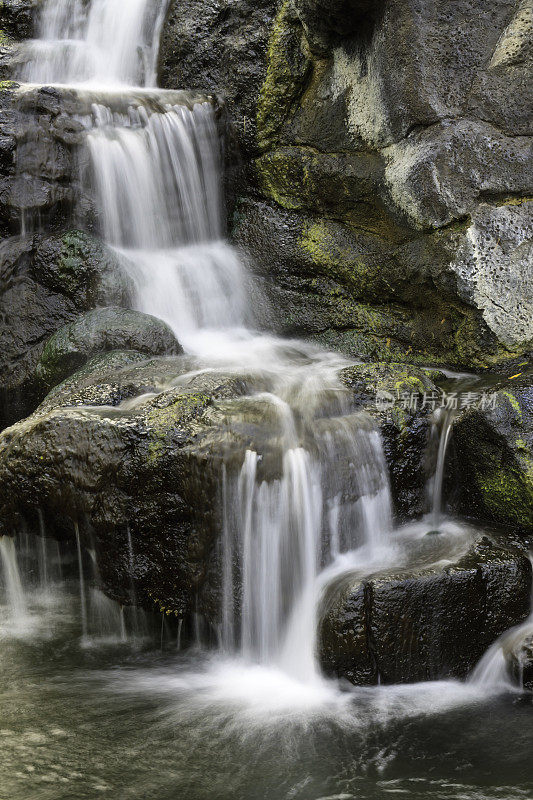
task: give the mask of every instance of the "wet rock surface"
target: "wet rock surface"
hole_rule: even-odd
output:
[[[190,359],[180,355],[147,360],[145,355],[131,351],[116,351],[94,357],[77,373],[55,388],[33,415],[2,433],[0,449],[0,471],[3,477],[0,498],[2,524],[8,529],[22,516],[34,522],[37,507],[41,509],[47,528],[59,536],[72,537],[75,520],[89,543],[93,536],[104,589],[112,597],[131,603],[131,582],[127,537],[129,529],[136,555],[134,580],[140,605],[164,607],[180,616],[197,607],[213,619],[220,574],[213,556],[216,534],[220,527],[218,500],[221,458],[224,449],[225,403],[244,392],[247,384],[230,376],[193,376],[179,386],[179,376],[191,369]],[[118,407],[120,402],[141,396],[126,407]]]
[[[533,691],[533,638],[529,636],[529,639],[525,640],[522,644],[513,650],[509,657],[509,662],[511,676],[516,685],[521,687],[526,690]]]
[[[179,355],[182,349],[171,330],[164,322],[152,316],[117,307],[100,307],[82,314],[72,322],[58,330],[46,343],[36,368],[36,377],[47,389],[51,388],[76,371],[94,355],[114,350],[132,350],[149,355]]]
[[[31,412],[42,397],[41,389],[36,393],[33,374],[47,338],[65,324],[83,312],[98,305],[108,304],[127,305],[132,290],[114,254],[100,242],[89,235],[78,231],[70,231],[61,235],[6,238],[0,246],[0,263],[2,290],[0,305],[3,324],[3,333],[0,349],[0,361],[3,377],[0,422],[4,427]]]
[[[461,414],[452,431],[452,454],[455,458],[455,471],[461,494],[459,504],[461,511],[500,523],[512,525],[528,535],[533,534],[533,391],[530,377],[526,375],[513,381],[507,381],[505,387],[491,395],[486,408],[471,408]]]
[[[466,554],[451,564],[429,568],[399,570],[375,575],[362,580],[350,575],[340,579],[327,589],[320,614],[319,641],[318,648],[322,665],[327,674],[341,677],[356,685],[400,683],[466,676],[493,642],[508,628],[523,621],[529,613],[531,584],[531,565],[527,555],[492,542],[486,536],[476,542]]]
[[[392,494],[397,518],[403,520],[428,510],[427,483],[432,464],[428,463],[428,447],[430,439],[432,406],[431,399],[439,396],[436,381],[442,380],[443,376],[438,370],[421,369],[414,366],[391,362],[386,363],[360,364],[342,370],[340,374],[341,381],[353,394],[354,402],[372,415],[379,427],[390,480]],[[424,395],[429,403],[422,409]]]
[[[68,90],[44,86],[28,90],[9,82],[0,87],[0,107],[2,111],[0,127],[0,226],[3,233],[31,232],[46,223],[47,230],[58,229],[72,221],[74,202],[79,195],[79,175],[75,149],[79,143],[82,124],[71,115],[74,108]]]

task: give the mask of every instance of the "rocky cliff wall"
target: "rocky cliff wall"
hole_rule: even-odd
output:
[[[530,351],[533,334],[533,169],[531,129],[533,5],[530,0],[443,0],[285,0],[281,2],[202,2],[175,0],[170,5],[159,58],[163,85],[217,90],[225,94],[240,142],[245,174],[233,223],[234,240],[248,253],[271,295],[279,331],[312,337],[353,354],[480,367],[505,363]]]

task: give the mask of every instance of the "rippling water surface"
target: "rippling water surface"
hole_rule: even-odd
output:
[[[345,691],[325,682],[312,686],[300,684],[274,669],[223,660],[195,650],[179,654],[173,640],[146,646],[142,651],[116,637],[82,640],[76,596],[63,592],[58,595],[31,594],[24,631],[10,625],[8,609],[4,606],[1,647],[0,796],[17,800],[66,800],[86,798],[230,799],[301,800],[399,797],[510,800],[533,797],[533,709],[530,702],[516,694],[486,695],[482,689],[449,682]]]

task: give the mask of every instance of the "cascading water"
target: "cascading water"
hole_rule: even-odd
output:
[[[302,422],[303,409],[299,407],[300,431],[298,435],[294,410],[278,396],[272,396],[273,404],[279,414],[279,477],[269,480],[261,477],[263,456],[252,450],[246,450],[243,466],[233,483],[224,477],[224,562],[226,566],[224,578],[223,640],[228,651],[240,640],[240,649],[245,659],[274,664],[293,677],[307,682],[318,677],[314,651],[316,621],[317,579],[321,569],[341,552],[359,547],[372,560],[392,526],[390,496],[379,436],[363,415],[355,414]],[[236,591],[231,564],[239,560],[243,587],[239,618],[235,626],[234,601]],[[310,445],[306,448],[298,444],[303,432]]]
[[[129,85],[154,86],[156,81],[156,66],[159,35],[167,4],[158,0],[128,0],[126,12],[123,0],[44,0],[40,9],[38,30],[39,38],[25,43],[20,52],[21,65],[18,77],[22,80],[34,83],[61,84],[88,82],[100,85],[124,84]]]
[[[500,638],[488,649],[469,677],[469,683],[473,686],[481,688],[487,691],[496,690],[519,691],[523,689],[523,677],[524,657],[527,656],[530,671],[533,675],[533,595],[532,597],[531,614],[522,624],[504,632]],[[531,559],[533,565],[533,555]]]
[[[14,538],[7,536],[0,537],[0,555],[2,563],[4,580],[9,612],[14,626],[18,628],[24,628],[27,618],[27,604],[18,565],[17,553]]]
[[[454,418],[454,412],[449,410],[443,410],[438,415],[438,422],[440,426],[439,442],[435,472],[431,485],[431,510],[434,531],[438,531],[441,522],[442,508],[442,496],[445,464],[448,445],[452,429]]]
[[[338,382],[337,371],[348,363],[341,358],[298,344],[290,343],[258,335],[244,327],[249,322],[246,271],[234,250],[223,241],[220,140],[212,104],[203,102],[192,107],[169,105],[162,110],[138,107],[123,115],[96,104],[91,117],[85,120],[88,167],[83,175],[88,195],[92,193],[100,213],[102,235],[115,248],[136,289],[135,306],[167,321],[181,342],[207,369],[251,369],[269,389],[250,401],[268,404],[277,421],[267,437],[272,457],[280,466],[274,478],[266,474],[262,461],[265,454],[251,450],[242,453],[242,467],[238,475],[226,475],[224,504],[232,510],[225,534],[222,644],[227,653],[237,647],[245,659],[273,665],[304,681],[317,676],[314,653],[317,575],[333,556],[358,544],[372,549],[392,527],[386,469],[378,434],[363,415],[351,415],[347,392]],[[238,574],[226,567],[235,555],[240,564]],[[234,600],[242,579],[242,598],[238,609]]]
[[[238,652],[244,660],[272,666],[294,679],[309,684],[320,680],[315,660],[316,606],[324,579],[344,552],[357,550],[356,567],[364,572],[392,563],[396,552],[391,542],[392,514],[386,466],[378,433],[367,416],[352,412],[348,392],[339,383],[337,373],[348,361],[309,346],[257,335],[250,328],[248,275],[236,252],[223,240],[221,144],[213,103],[206,101],[190,105],[175,102],[171,92],[152,92],[149,99],[123,90],[121,102],[101,94],[104,83],[154,83],[145,63],[156,58],[158,26],[167,4],[134,0],[114,45],[108,38],[119,3],[112,0],[93,0],[87,5],[71,5],[71,14],[65,14],[66,5],[44,4],[41,17],[42,41],[32,47],[44,47],[45,57],[30,58],[25,68],[31,78],[57,80],[57,69],[65,70],[62,81],[100,83],[88,111],[79,114],[85,130],[83,182],[86,196],[92,196],[103,238],[114,248],[135,286],[135,307],[166,320],[186,350],[206,369],[248,370],[262,388],[250,401],[266,409],[263,446],[242,451],[240,469],[228,468],[224,475],[223,589],[221,644],[225,652]],[[87,635],[87,603],[79,539],[82,628]],[[437,469],[443,471],[445,445]],[[107,72],[106,81],[100,81],[100,66]]]

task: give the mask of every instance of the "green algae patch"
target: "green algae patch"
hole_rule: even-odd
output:
[[[184,393],[173,397],[172,402],[162,407],[152,408],[147,415],[146,422],[149,434],[148,462],[153,464],[159,460],[168,446],[172,446],[175,440],[175,435],[187,436],[192,434],[201,427],[199,423],[208,406],[212,404],[212,399],[210,395],[203,393]]]
[[[485,408],[469,409],[463,413],[453,428],[453,439],[460,469],[460,479],[462,495],[462,508],[466,510],[474,508],[479,516],[529,533],[533,532],[533,411],[530,388],[526,378],[523,385],[512,391],[506,390],[496,392],[489,396]]]
[[[383,280],[383,268],[378,264],[373,264],[355,252],[351,246],[348,237],[339,237],[339,231],[331,227],[326,220],[320,220],[304,227],[298,245],[313,262],[321,273],[338,280],[348,286],[355,295],[360,295],[371,289],[373,283],[378,280]]]
[[[523,529],[533,529],[533,474],[527,474],[509,469],[505,470],[500,469],[485,475],[480,476],[478,483],[483,503],[493,518],[501,522],[511,522]]]
[[[288,0],[282,3],[273,25],[268,46],[266,77],[260,90],[257,108],[257,137],[259,149],[265,149],[273,143],[302,93],[311,67],[311,62],[302,49],[302,28],[292,8],[292,3]]]

